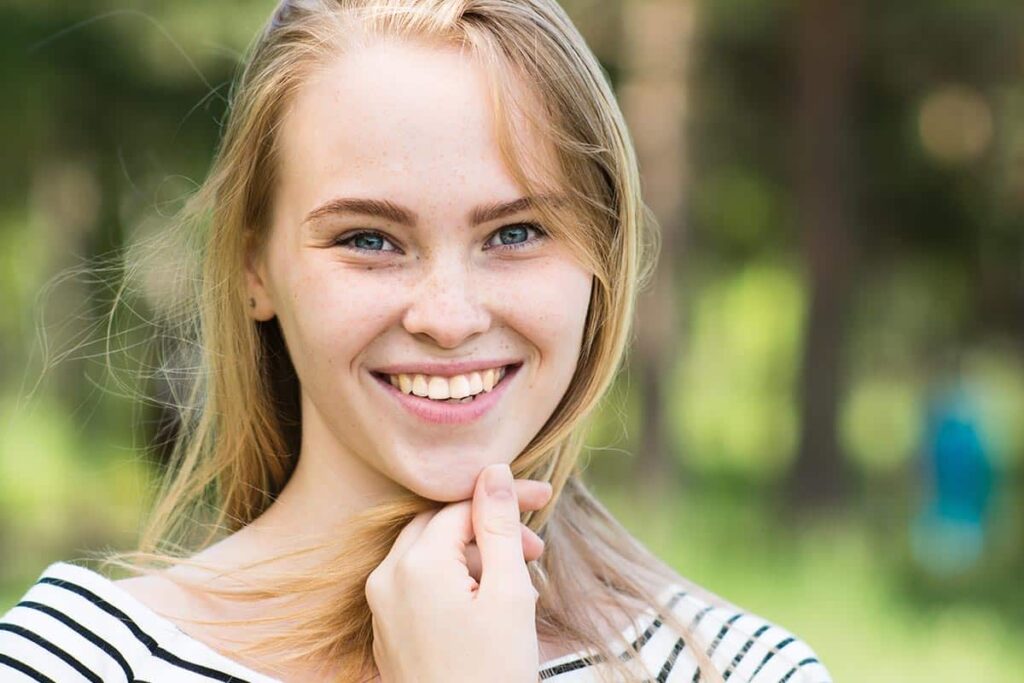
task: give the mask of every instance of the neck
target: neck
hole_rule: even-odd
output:
[[[326,424],[315,408],[303,401],[303,433],[300,453],[294,471],[272,504],[253,522],[193,556],[197,560],[228,576],[227,582],[246,574],[246,565],[261,561],[258,571],[312,567],[322,562],[345,541],[348,523],[352,517],[368,508],[401,494],[405,490],[350,450]],[[275,557],[321,541],[331,538],[331,545],[317,552],[279,559]],[[173,570],[178,576],[195,578],[194,570],[186,568]],[[204,572],[204,580],[214,579]]]

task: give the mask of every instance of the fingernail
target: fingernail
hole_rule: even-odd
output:
[[[497,466],[489,466],[485,474],[485,491],[492,497],[498,499],[506,499],[512,497],[512,491],[513,479],[510,467],[506,464],[502,464]]]

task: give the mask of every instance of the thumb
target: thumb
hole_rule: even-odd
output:
[[[506,463],[487,466],[478,478],[472,505],[472,520],[481,563],[480,593],[486,593],[497,589],[504,592],[525,586],[533,587],[525,562],[518,501],[510,468]]]

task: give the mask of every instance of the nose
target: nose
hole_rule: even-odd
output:
[[[445,348],[457,348],[471,338],[489,329],[491,322],[491,315],[481,296],[479,281],[473,277],[471,264],[465,259],[453,255],[448,258],[437,258],[425,269],[423,277],[417,282],[410,302],[403,316],[403,326],[411,334],[418,337],[428,337],[438,346]]]

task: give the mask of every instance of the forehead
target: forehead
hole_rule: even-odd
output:
[[[366,45],[335,58],[313,74],[299,90],[285,116],[280,133],[280,188],[286,199],[302,204],[324,199],[337,191],[386,193],[393,197],[404,196],[409,200],[465,197],[466,203],[496,199],[495,195],[518,195],[518,190],[500,154],[487,75],[469,52],[453,47],[390,41]],[[553,177],[553,154],[521,120],[512,120],[533,156],[533,170]]]

